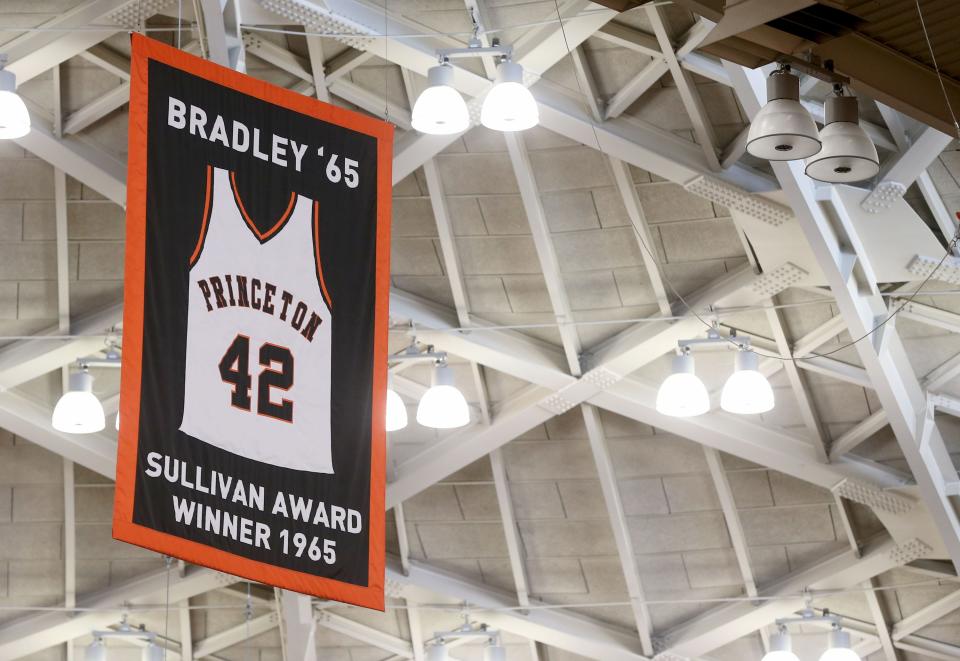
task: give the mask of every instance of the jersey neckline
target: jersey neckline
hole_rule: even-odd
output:
[[[231,189],[238,208],[247,226],[258,240],[263,244],[277,234],[289,220],[295,207],[298,197],[296,192],[291,191],[290,198],[287,208],[273,226],[266,232],[261,232],[251,218],[248,213],[243,203],[236,185],[234,171],[229,171],[229,177]]]

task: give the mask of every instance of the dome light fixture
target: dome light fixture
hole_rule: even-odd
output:
[[[449,657],[447,647],[444,640],[441,639],[430,647],[427,654],[427,661],[447,661]]]
[[[484,648],[483,661],[506,661],[506,650],[500,643],[497,637],[491,637],[488,642],[487,646]]]
[[[861,661],[860,656],[851,649],[850,638],[849,633],[841,629],[836,624],[829,634],[829,648],[820,656],[820,661]]]
[[[160,646],[156,644],[155,638],[150,640],[145,648],[144,646],[141,656],[141,661],[164,661],[166,656],[166,650]]]
[[[780,625],[778,633],[770,637],[769,651],[763,656],[762,661],[799,661],[798,657],[792,650],[792,646],[790,636],[785,625]]]
[[[84,656],[84,661],[106,661],[107,653],[106,647],[102,638],[98,636],[96,636],[90,645],[86,648]]]
[[[767,78],[767,102],[754,117],[749,129],[746,149],[752,156],[773,161],[788,161],[808,158],[821,151],[821,140],[816,123],[809,113],[799,102],[799,78],[791,73],[789,65],[782,65]]]
[[[62,395],[55,407],[52,417],[52,425],[54,429],[66,433],[83,434],[99,432],[105,428],[105,415],[102,405],[92,391],[93,379],[84,365],[80,371],[69,375],[69,390]]]
[[[388,388],[386,398],[386,431],[391,432],[400,430],[406,427],[408,423],[408,416],[406,406],[397,392],[391,388]]]
[[[422,397],[417,408],[416,419],[420,425],[437,429],[450,429],[464,426],[470,422],[469,408],[463,395],[454,384],[453,372],[444,359],[436,362],[433,370],[431,387]]]
[[[531,92],[523,83],[523,66],[504,58],[497,67],[496,83],[484,99],[481,111],[481,123],[489,129],[501,131],[519,131],[528,129],[537,125],[539,121],[539,112],[537,104]]]
[[[441,63],[428,69],[428,87],[419,95],[412,110],[411,121],[413,128],[422,133],[433,135],[450,135],[466,131],[470,124],[469,110],[462,96],[452,85],[454,72],[447,58],[442,58]]]
[[[659,413],[673,417],[690,417],[700,415],[707,412],[710,408],[709,394],[702,380],[696,376],[694,366],[694,359],[690,353],[689,347],[683,347],[681,353],[673,357],[672,372],[662,383],[658,391],[656,401],[656,409]]]
[[[22,137],[29,133],[31,126],[29,113],[22,99],[16,92],[16,77],[14,73],[5,69],[7,58],[6,54],[0,54],[0,139],[14,139]]]
[[[859,111],[857,98],[852,96],[844,96],[842,85],[835,85],[835,94],[825,101],[825,125],[820,134],[822,142],[822,150],[806,160],[805,174],[810,178],[827,183],[845,183],[861,181],[876,176],[879,171],[879,158],[874,144],[859,123]]]
[[[764,413],[772,409],[775,404],[774,394],[768,380],[759,370],[759,360],[757,354],[745,346],[741,346],[735,357],[735,370],[727,380],[721,394],[721,408],[727,412],[745,415]]]

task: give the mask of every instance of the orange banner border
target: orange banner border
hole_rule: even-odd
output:
[[[284,89],[197,57],[136,33],[132,35],[130,114],[128,145],[127,222],[124,289],[124,333],[120,411],[123,422],[119,436],[113,526],[114,538],[230,574],[311,595],[383,611],[384,607],[385,517],[385,411],[388,317],[393,125]],[[145,269],[147,160],[148,60],[154,60],[247,95],[376,138],[378,156],[376,258],[370,496],[369,513],[368,586],[360,586],[267,564],[133,523],[134,488],[137,465],[142,364]]]

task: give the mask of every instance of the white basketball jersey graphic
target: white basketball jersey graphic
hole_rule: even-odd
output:
[[[183,417],[180,428],[184,433],[238,455],[266,463],[320,473],[332,473],[330,417],[332,316],[319,258],[318,203],[293,193],[286,211],[265,234],[258,231],[236,191],[232,172],[208,166],[204,223],[198,243],[191,260]]]

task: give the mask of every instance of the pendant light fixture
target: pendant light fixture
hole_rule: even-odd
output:
[[[429,647],[427,655],[427,661],[448,661],[449,657],[447,647],[444,641],[441,639],[436,643],[430,647]]]
[[[22,99],[16,92],[16,77],[14,73],[3,68],[7,61],[7,55],[0,55],[0,139],[14,139],[22,137],[29,133],[31,124],[28,111]]]
[[[785,626],[781,625],[777,634],[770,637],[769,651],[763,656],[762,661],[800,661],[796,654],[792,650],[792,646],[790,636]]]
[[[155,640],[151,639],[145,648],[144,646],[141,656],[141,661],[165,661],[166,654],[165,653],[165,649],[156,644]]]
[[[418,423],[424,426],[439,429],[448,429],[462,427],[469,423],[469,408],[463,395],[454,385],[453,372],[444,360],[437,360],[433,370],[431,387],[422,397],[417,408],[416,419]]]
[[[106,661],[107,651],[103,639],[99,636],[94,638],[93,642],[86,648],[84,656],[84,661]]]
[[[825,101],[825,125],[820,134],[822,145],[821,151],[807,159],[805,171],[806,175],[816,180],[829,183],[844,183],[860,181],[874,177],[879,171],[879,160],[876,147],[859,123],[859,111],[857,98],[852,96],[844,96],[842,86],[834,85],[835,94]]]
[[[683,347],[681,353],[673,357],[672,373],[663,382],[658,391],[656,401],[656,409],[659,413],[674,417],[688,417],[700,415],[707,412],[710,407],[709,394],[702,380],[696,376],[694,368],[694,360],[688,347]]]
[[[391,432],[400,430],[406,427],[408,423],[408,416],[406,406],[397,392],[391,388],[388,388],[386,398],[386,431]]]
[[[739,414],[757,414],[769,411],[773,408],[775,403],[773,391],[766,377],[758,370],[759,362],[757,354],[748,348],[742,346],[736,354],[735,363],[735,370],[727,380],[721,394],[721,408],[727,412]]]
[[[454,71],[447,58],[442,58],[440,64],[428,69],[428,87],[419,95],[412,110],[411,123],[414,129],[422,133],[433,135],[449,135],[463,132],[469,128],[470,118],[466,103],[458,91],[452,86]]]
[[[820,656],[820,661],[861,661],[859,655],[851,649],[850,638],[849,633],[840,629],[836,624],[834,629],[830,631],[829,638],[829,648]]]
[[[505,58],[497,67],[496,83],[485,98],[481,110],[481,123],[489,129],[501,131],[517,131],[529,129],[537,125],[539,121],[539,113],[537,104],[531,92],[523,83],[523,67]]]
[[[753,156],[771,161],[787,161],[808,158],[821,150],[821,141],[815,121],[799,101],[799,78],[792,74],[788,65],[782,65],[767,78],[767,102],[755,116],[749,128],[746,150]]]
[[[52,427],[61,432],[80,434],[93,433],[103,430],[105,426],[105,417],[103,407],[92,391],[93,379],[84,365],[81,370],[70,375],[68,392],[64,393],[56,404],[52,417]]]
[[[483,661],[506,661],[506,651],[497,638],[491,637],[486,647],[484,648]]]

